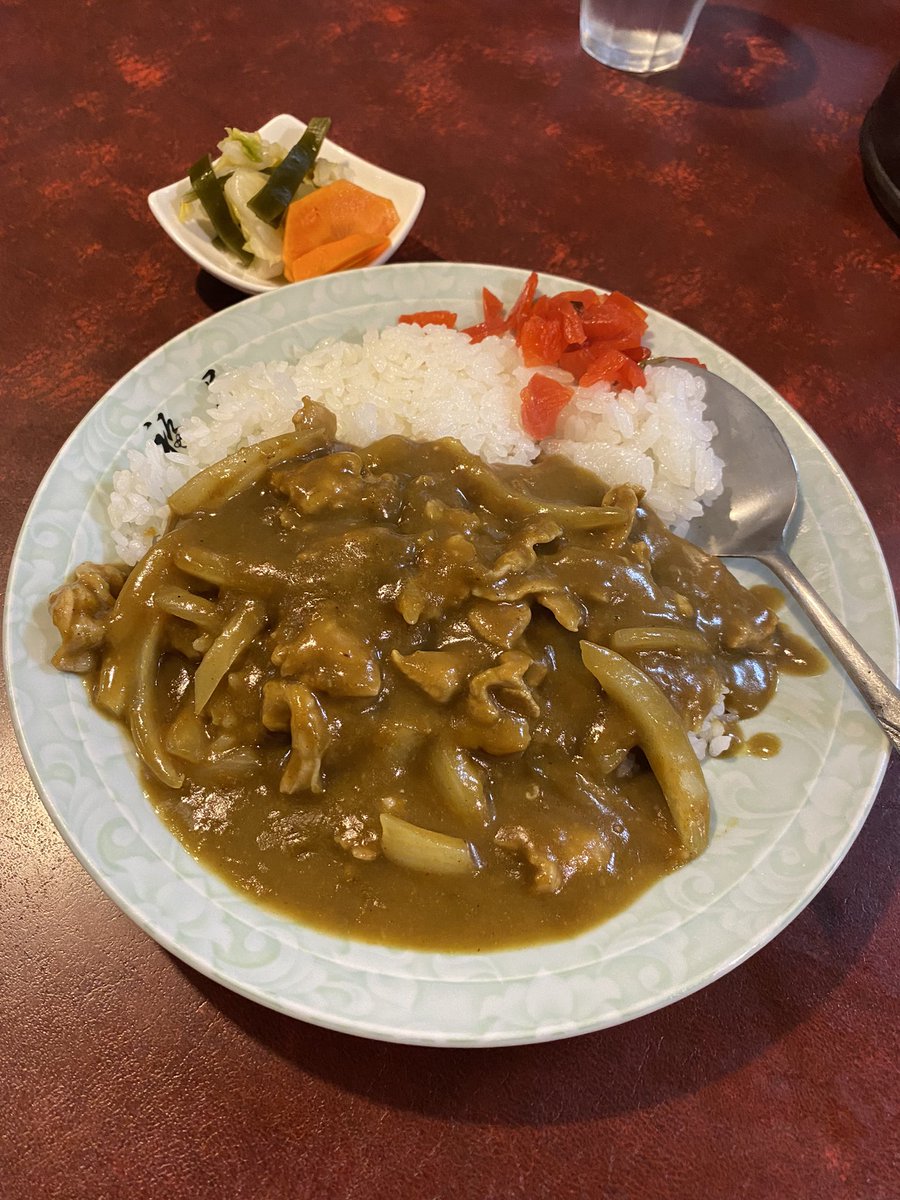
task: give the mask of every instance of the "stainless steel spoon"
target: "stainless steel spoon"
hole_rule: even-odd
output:
[[[723,494],[691,523],[687,539],[717,557],[752,557],[767,566],[794,595],[849,676],[896,749],[900,750],[900,691],[841,624],[791,560],[785,548],[784,535],[798,499],[797,467],[777,427],[761,408],[737,388],[708,371],[678,359],[655,360],[686,369],[706,383],[707,415],[719,429],[712,445],[725,464]]]

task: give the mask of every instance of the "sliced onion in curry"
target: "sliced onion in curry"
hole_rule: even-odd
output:
[[[583,640],[580,644],[584,664],[605,691],[630,718],[638,732],[639,743],[662,789],[681,840],[693,858],[706,847],[709,833],[709,795],[702,769],[678,713],[659,687],[649,676],[620,655],[604,647]]]

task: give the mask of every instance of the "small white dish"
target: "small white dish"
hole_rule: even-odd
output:
[[[208,228],[196,219],[182,221],[179,216],[182,199],[190,188],[189,178],[185,177],[148,195],[148,204],[153,215],[171,239],[202,268],[220,280],[245,293],[255,294],[276,290],[288,284],[283,275],[273,279],[261,279],[245,268],[230,254],[213,243]],[[393,201],[399,215],[399,223],[390,236],[390,246],[371,265],[379,265],[389,260],[406,238],[418,215],[425,197],[425,188],[421,183],[390,172],[353,154],[326,138],[319,155],[326,160],[345,164],[351,181]],[[259,131],[264,139],[279,143],[287,149],[294,145],[306,130],[306,124],[288,114],[280,114],[261,126]]]

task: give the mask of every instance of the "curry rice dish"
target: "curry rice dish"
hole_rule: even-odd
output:
[[[147,790],[161,818],[194,856],[237,888],[285,914],[330,933],[400,946],[455,951],[489,950],[573,936],[623,908],[654,881],[702,851],[709,836],[709,800],[696,753],[696,741],[739,739],[736,721],[761,711],[774,692],[779,672],[798,665],[774,612],[716,561],[670,533],[630,486],[607,489],[594,475],[555,455],[528,466],[489,466],[451,439],[418,443],[392,435],[361,450],[335,442],[335,417],[319,404],[304,402],[290,432],[238,452],[201,472],[171,496],[172,525],[134,568],[86,563],[51,598],[51,613],[63,641],[53,660],[60,669],[85,673],[94,705],[126,725],[142,762]]]

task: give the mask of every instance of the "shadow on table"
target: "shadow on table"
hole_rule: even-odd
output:
[[[595,1034],[542,1045],[479,1050],[443,1050],[370,1042],[322,1029],[279,1015],[227,990],[179,963],[181,969],[206,999],[264,1049],[293,1064],[297,1070],[384,1105],[459,1122],[527,1126],[568,1124],[649,1108],[679,1096],[694,1093],[749,1064],[806,1021],[842,981],[864,949],[895,889],[892,845],[896,847],[900,809],[883,801],[900,783],[900,762],[895,759],[878,803],[839,872],[810,905],[776,940],[723,979],[677,1004],[633,1022]]]
[[[219,312],[249,298],[246,294],[221,281],[202,269],[197,276],[195,286],[196,294],[211,312]],[[442,257],[425,244],[414,237],[410,235],[399,248],[390,263],[446,261]]]
[[[199,299],[213,312],[221,311],[249,298],[246,294],[236,289],[203,270],[199,270],[195,284],[195,291]]]
[[[813,54],[798,33],[771,17],[732,6],[719,5],[703,10],[686,56],[677,69],[646,78],[648,86],[677,93],[702,102],[737,108],[759,108],[775,106],[805,95],[816,79],[817,67]]]
[[[886,208],[881,199],[875,192],[869,184],[868,181],[864,181],[867,193],[875,210],[896,236],[900,237],[900,222],[895,215]]]

